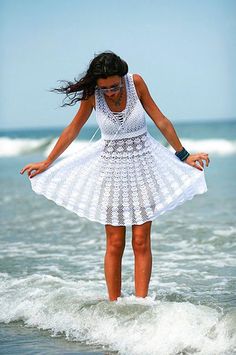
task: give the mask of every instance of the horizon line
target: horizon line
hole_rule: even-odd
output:
[[[174,125],[177,124],[191,124],[214,123],[232,122],[236,121],[236,117],[226,117],[224,118],[208,118],[194,119],[190,121],[184,119],[180,121],[178,119],[177,121],[171,120],[171,121]],[[0,131],[7,130],[37,130],[42,129],[40,130],[49,129],[62,129],[66,127],[66,124],[65,126],[59,125],[61,126],[27,126],[21,127],[23,126],[15,127],[0,127]],[[82,129],[87,126],[88,127],[95,127],[99,125],[95,122],[91,123],[88,122],[86,126],[86,124],[80,129]],[[149,123],[148,121],[147,126],[151,126],[154,125],[155,127],[155,123],[152,121]]]

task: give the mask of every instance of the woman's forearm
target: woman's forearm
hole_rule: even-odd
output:
[[[70,125],[63,130],[63,131],[54,147],[50,153],[46,160],[47,163],[50,164],[60,156],[72,142],[76,137],[78,133],[78,131],[76,134],[71,130]]]
[[[181,151],[183,147],[178,137],[173,125],[170,120],[169,120],[165,117],[164,121],[163,119],[161,123],[161,124],[158,125],[158,127],[163,135],[164,135],[169,144],[173,147],[176,152]]]

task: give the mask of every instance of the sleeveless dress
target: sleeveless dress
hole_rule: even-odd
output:
[[[30,179],[32,188],[36,193],[40,194],[80,216],[99,223],[117,226],[128,226],[145,223],[193,198],[197,194],[201,194],[207,191],[204,172],[197,169],[181,161],[168,149],[151,136],[147,130],[145,112],[136,91],[132,74],[128,73],[124,76],[127,93],[126,109],[119,113],[115,113],[110,110],[105,100],[104,95],[99,89],[95,89],[96,119],[101,132],[101,138],[97,141],[90,144],[87,148],[56,161],[45,171]]]

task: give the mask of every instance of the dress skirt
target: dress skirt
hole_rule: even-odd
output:
[[[140,225],[155,218],[193,198],[197,194],[201,194],[207,191],[204,172],[197,169],[181,161],[168,149],[151,136],[148,131],[136,137],[111,140],[106,140],[102,138],[85,149],[55,161],[47,170],[30,179],[32,188],[36,193],[40,194],[80,216],[105,225],[123,226]]]

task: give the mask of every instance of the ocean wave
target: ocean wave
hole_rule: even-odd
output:
[[[57,142],[58,138],[41,138],[37,139],[23,138],[18,138],[0,137],[0,157],[12,157],[41,152],[44,156],[48,156],[51,151]],[[76,141],[71,143],[71,144],[61,156],[70,154],[76,151],[78,151],[87,146],[90,143],[87,141]]]
[[[214,139],[215,138],[207,139],[195,140],[191,139],[183,138],[182,137],[181,142],[186,149],[191,152],[206,152],[210,154],[219,155],[232,155],[236,154],[236,140],[218,139],[220,138]]]
[[[51,151],[57,142],[58,138],[41,138],[37,139],[25,138],[20,138],[0,137],[0,157],[14,156],[18,156],[27,154],[31,154],[37,152],[41,152],[44,156],[48,156]],[[188,151],[192,153],[200,152],[204,152],[220,156],[235,155],[236,153],[236,140],[218,139],[199,139],[197,140],[185,138],[180,138],[181,142]],[[90,144],[96,143],[94,142],[96,141],[90,142],[87,140],[76,140],[66,149],[62,156],[68,155],[75,152],[87,147]],[[173,150],[172,146],[168,146],[168,149]]]
[[[64,280],[58,277],[40,274],[15,279],[1,274],[0,283],[2,291],[0,302],[0,322],[8,323],[22,320],[27,327],[33,327],[49,331],[52,336],[63,336],[69,341],[75,341],[84,342],[91,345],[99,345],[108,350],[117,351],[122,355],[143,355],[200,354],[204,355],[209,354],[221,355],[231,353],[235,340],[234,328],[236,313],[232,311],[224,315],[222,310],[202,305],[196,305],[189,302],[169,302],[162,300],[156,300],[153,296],[142,299],[133,296],[121,297],[115,302],[110,302],[103,298],[98,297],[95,289],[89,297],[89,289],[90,283],[83,281]]]
[[[45,150],[46,147],[50,144],[52,139],[50,138],[31,139],[29,138],[17,138],[1,137],[0,140],[0,156],[4,157],[11,156],[17,156],[26,154],[30,154],[36,152]]]

